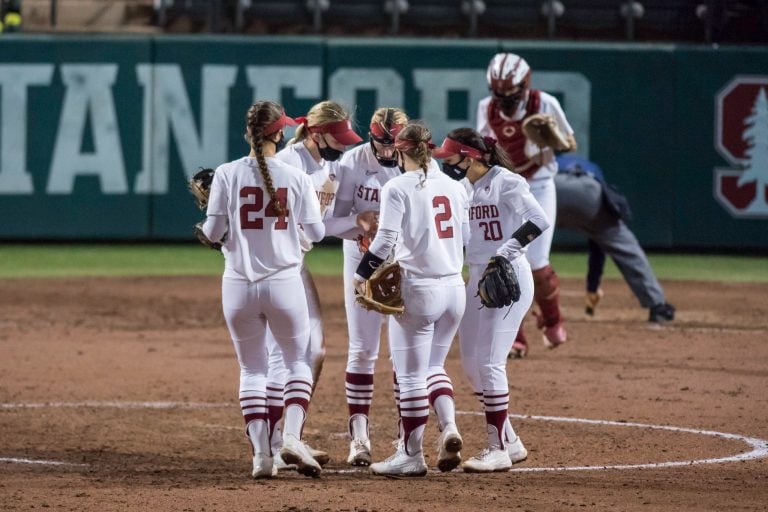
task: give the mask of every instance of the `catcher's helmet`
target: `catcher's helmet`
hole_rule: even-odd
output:
[[[511,91],[518,88],[524,91],[530,88],[531,69],[527,62],[521,57],[512,53],[498,53],[491,60],[487,69],[487,79],[489,87],[492,91],[500,96],[502,96]]]

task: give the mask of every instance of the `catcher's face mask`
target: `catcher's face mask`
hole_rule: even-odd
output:
[[[493,90],[492,93],[495,100],[504,114],[509,115],[513,115],[516,111],[521,103],[525,101],[527,94],[527,89],[523,88],[515,88],[515,89],[504,91]]]

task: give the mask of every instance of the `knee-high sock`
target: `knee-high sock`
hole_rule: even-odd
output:
[[[509,395],[507,390],[484,390],[485,415],[486,417],[488,440],[488,446],[503,449],[506,447],[504,431],[508,416],[508,411]]]
[[[420,452],[422,448],[424,429],[428,420],[429,408],[429,403],[426,389],[417,389],[405,392],[401,392],[400,406],[403,432],[403,440],[406,452],[410,455]]]
[[[307,380],[295,379],[287,382],[285,388],[284,400],[285,406],[284,435],[291,434],[300,439],[305,421],[312,391],[312,383]]]
[[[354,439],[368,439],[369,435],[368,428],[368,418],[373,394],[374,384],[374,376],[370,374],[351,373],[347,372],[345,377],[346,393],[349,415],[349,430],[350,436]]]
[[[455,412],[454,393],[451,380],[444,371],[431,373],[427,378],[427,388],[429,401],[433,408],[438,419],[439,429],[441,432],[447,424],[455,423]]]
[[[271,383],[267,383],[267,397],[270,443],[274,451],[280,448],[282,444],[282,430],[281,425],[284,409],[284,389],[282,385]]]
[[[254,431],[261,431],[261,423],[268,427],[268,416],[266,392],[253,390],[240,390],[239,397],[242,412],[245,424],[246,434],[249,438],[254,452],[269,453],[268,442],[266,447],[262,446],[261,437],[251,438],[251,425],[257,422],[259,423],[259,427],[254,426]]]

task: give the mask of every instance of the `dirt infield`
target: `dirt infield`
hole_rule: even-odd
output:
[[[312,446],[329,450],[333,460],[320,480],[310,480],[290,472],[268,482],[249,479],[250,460],[237,401],[238,372],[234,353],[221,315],[219,278],[1,280],[0,318],[0,510],[59,509],[84,511],[127,510],[348,510],[584,510],[768,510],[768,458],[706,463],[712,459],[768,455],[768,314],[768,285],[665,282],[668,297],[678,308],[678,320],[664,327],[651,326],[622,281],[605,282],[607,296],[593,320],[582,314],[582,282],[564,280],[564,305],[571,341],[553,352],[536,343],[527,360],[509,362],[511,408],[513,423],[529,449],[529,459],[509,473],[483,475],[430,473],[424,480],[383,479],[346,467],[346,408],[343,389],[346,335],[341,278],[317,278],[323,302],[328,355],[305,433]],[[377,371],[372,421],[374,460],[390,455],[395,422],[390,366],[384,347]],[[484,423],[460,367],[457,345],[453,347],[447,368],[454,381],[466,456],[479,450],[484,441]],[[435,417],[431,417],[425,446],[428,462],[435,463]],[[651,428],[647,425],[680,427],[684,430]],[[532,319],[526,321],[533,339]]]

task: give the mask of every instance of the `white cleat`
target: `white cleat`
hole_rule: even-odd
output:
[[[464,463],[462,467],[465,472],[476,473],[497,472],[510,471],[512,464],[507,450],[496,448],[486,448],[478,455],[471,458]]]
[[[322,467],[329,463],[330,457],[328,453],[324,451],[312,448],[312,447],[305,443],[305,445],[313,459]]]
[[[448,472],[460,465],[461,461],[460,451],[463,445],[462,439],[457,429],[455,424],[448,424],[440,435],[438,441],[438,460],[437,464],[438,468],[441,472]]]
[[[287,464],[282,458],[279,451],[274,454],[273,461],[273,475],[276,475],[278,471],[289,471],[296,470],[297,466],[294,464]]]
[[[356,438],[351,441],[349,455],[347,459],[347,463],[353,466],[371,466],[371,456],[370,439],[362,439]]]
[[[299,473],[305,476],[315,477],[319,477],[322,469],[318,463],[312,456],[308,448],[301,440],[290,434],[284,435],[284,442],[280,454],[284,462],[288,464],[295,464]]]
[[[407,454],[403,442],[399,441],[397,444],[397,449],[395,453],[384,461],[372,464],[370,467],[372,473],[377,475],[399,477],[424,477],[427,473],[427,466],[422,452],[412,455]]]
[[[262,453],[256,453],[253,458],[253,464],[252,477],[257,479],[260,478],[270,478],[276,474],[273,463],[273,458],[266,454]]]
[[[515,464],[523,461],[527,459],[528,453],[519,436],[518,436],[514,442],[508,443],[506,448],[510,459],[512,464]]]

